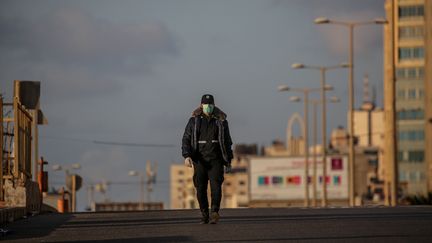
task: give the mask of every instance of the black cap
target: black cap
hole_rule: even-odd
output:
[[[201,104],[214,104],[214,98],[213,96],[209,94],[204,94],[206,95],[203,95],[201,100]]]

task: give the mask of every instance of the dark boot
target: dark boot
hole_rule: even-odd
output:
[[[202,215],[202,217],[200,221],[200,224],[208,224],[209,222],[209,213],[207,209],[207,211],[203,210],[205,211],[201,211]]]
[[[219,212],[214,211],[211,213],[210,224],[217,224],[217,221],[218,223],[220,217],[218,213]]]

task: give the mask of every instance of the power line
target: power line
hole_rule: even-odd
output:
[[[138,185],[138,182],[134,181],[106,181],[105,184],[109,185],[107,186],[114,185]],[[51,185],[63,185],[66,183],[64,182],[57,181],[53,181],[48,183]],[[157,181],[156,184],[167,184],[171,182],[167,180],[159,180],[161,181]],[[83,185],[92,186],[90,185],[101,184],[99,183],[86,183],[84,179],[83,181]],[[105,182],[101,182],[102,184]]]
[[[65,137],[45,136],[40,136],[40,138],[48,139],[53,140],[59,140],[77,142],[91,143],[101,145],[117,146],[136,147],[153,147],[172,148],[177,146],[170,144],[151,144],[137,143],[121,142],[111,141],[91,140],[87,139],[71,138]]]
[[[106,145],[121,146],[125,146],[142,147],[175,147],[175,145],[165,144],[149,144],[131,143],[118,142],[106,141],[100,141],[96,140],[92,143]]]

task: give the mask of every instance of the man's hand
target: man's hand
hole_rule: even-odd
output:
[[[225,167],[225,173],[228,173],[226,174],[231,173],[232,169],[231,164],[227,164]]]
[[[193,165],[193,160],[189,157],[187,157],[184,162],[187,167],[192,167]]]

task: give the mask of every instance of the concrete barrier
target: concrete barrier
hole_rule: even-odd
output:
[[[5,206],[10,208],[21,207],[25,207],[28,213],[36,213],[40,211],[41,203],[41,194],[38,187],[38,184],[32,181],[27,181],[24,186],[18,185],[14,185],[11,180],[5,180],[4,186],[5,196]]]
[[[0,225],[4,225],[8,223],[12,222],[24,217],[26,214],[26,208],[24,207],[14,207],[10,208],[0,208]]]

